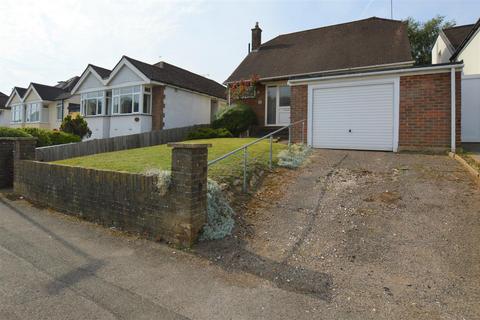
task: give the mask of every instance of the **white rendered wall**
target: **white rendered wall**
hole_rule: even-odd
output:
[[[188,126],[198,124],[209,124],[210,120],[211,98],[207,96],[169,87],[167,86],[164,93],[165,94],[164,129]]]
[[[431,52],[432,64],[436,64],[449,62],[450,57],[453,53],[449,50],[446,44],[443,40],[441,36],[438,36],[434,46]]]
[[[459,55],[456,60],[461,61],[463,60],[464,64],[463,73],[465,75],[480,75],[480,28],[474,37],[470,41],[467,45]]]
[[[110,137],[120,136],[140,133],[147,132],[151,131],[152,125],[152,117],[149,115],[116,115],[110,117],[110,129],[109,133]]]

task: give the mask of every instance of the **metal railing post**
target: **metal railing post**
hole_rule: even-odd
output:
[[[273,167],[273,160],[272,162],[273,155],[272,157],[273,149],[273,136],[270,136],[269,140],[270,142],[270,146],[269,163],[269,167],[271,171]]]
[[[288,129],[288,146],[290,149],[291,143],[291,126],[289,126]]]
[[[243,192],[246,193],[247,191],[247,164],[248,156],[247,147],[245,147],[244,150],[244,160],[243,185]]]
[[[302,125],[302,144],[305,144],[304,137],[305,122],[303,120]]]

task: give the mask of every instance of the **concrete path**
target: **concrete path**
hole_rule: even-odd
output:
[[[33,207],[23,200],[11,201],[4,199],[0,202],[0,319],[476,319],[480,318],[480,192],[469,176],[456,162],[448,157],[366,152],[316,151],[309,165],[299,171],[286,171],[266,179],[264,186],[246,206],[241,225],[234,236],[224,241],[200,244],[193,252],[183,252],[164,245],[131,237],[56,213]]]

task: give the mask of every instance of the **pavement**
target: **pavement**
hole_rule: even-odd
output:
[[[474,181],[456,161],[445,156],[344,151],[316,150],[305,168],[293,171],[283,170],[266,178],[258,192],[238,212],[239,226],[233,236],[221,241],[200,243],[192,251],[183,251],[92,224],[45,209],[35,207],[23,200],[11,201],[2,196],[0,203],[0,319],[480,319],[480,192]]]

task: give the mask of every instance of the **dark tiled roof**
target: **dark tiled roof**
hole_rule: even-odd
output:
[[[406,25],[400,21],[383,19],[374,17],[368,19],[281,35],[261,45],[258,51],[251,51],[227,80],[226,82],[236,81],[249,78],[254,74],[262,78],[271,78],[324,71],[363,67],[413,61],[412,60]]]
[[[27,88],[18,87],[14,87],[14,91],[15,91],[19,94],[21,98],[23,98],[27,90]]]
[[[6,95],[1,92],[0,93],[0,109],[4,109],[7,101],[8,101],[9,96]]]
[[[212,80],[186,70],[164,62],[160,62],[154,65],[148,64],[128,57],[124,57],[147,77],[152,80],[176,86],[223,99],[226,97],[226,88],[222,85]]]
[[[41,99],[47,101],[52,101],[60,99],[65,99],[69,97],[70,97],[70,93],[60,88],[52,86],[44,85],[36,83],[31,83],[31,84],[40,96]]]
[[[454,61],[473,36],[475,35],[478,29],[480,29],[480,19],[478,19],[476,23],[473,26],[465,37],[460,44],[456,48],[456,50],[450,59],[452,61]]]
[[[68,92],[70,92],[76,84],[80,78],[81,77],[75,76],[65,81],[59,81],[57,85],[55,85],[55,87],[60,88]]]
[[[97,66],[90,64],[90,65],[98,74],[99,75],[104,79],[108,78],[111,72],[111,70]]]
[[[467,25],[459,26],[443,29],[443,32],[453,47],[454,50],[456,50],[460,44],[461,44],[472,28],[473,28],[474,24],[469,24],[471,25]]]

